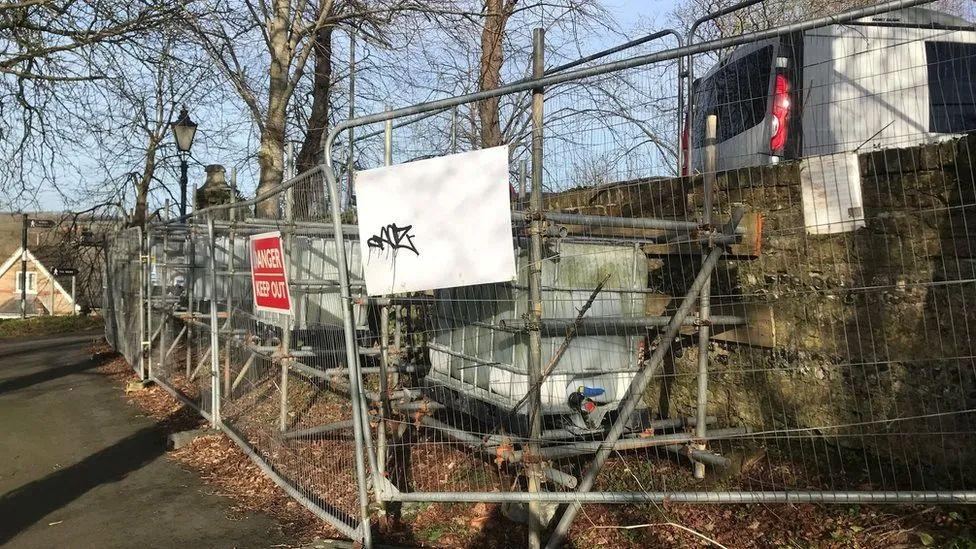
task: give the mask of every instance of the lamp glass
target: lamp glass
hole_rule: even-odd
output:
[[[190,151],[197,128],[197,124],[191,120],[185,108],[180,113],[179,119],[171,124],[175,137],[178,150],[184,154]]]

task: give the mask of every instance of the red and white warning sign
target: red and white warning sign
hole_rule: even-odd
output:
[[[259,310],[287,314],[291,314],[291,304],[288,289],[288,282],[282,245],[281,233],[276,231],[252,236],[250,242],[250,256],[252,285],[255,309]]]

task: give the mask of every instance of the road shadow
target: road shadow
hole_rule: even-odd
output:
[[[41,479],[31,482],[0,496],[0,547],[8,542],[18,534],[54,511],[61,508],[99,485],[116,482],[125,478],[128,474],[141,468],[166,452],[166,430],[164,426],[169,419],[184,412],[180,408],[161,421],[140,430],[110,446],[72,465],[52,473]]]
[[[47,368],[33,373],[2,380],[0,384],[0,395],[23,389],[35,385],[70,375],[87,371],[98,367],[104,364],[115,355],[109,353],[100,353],[83,360],[74,363],[52,368]]]

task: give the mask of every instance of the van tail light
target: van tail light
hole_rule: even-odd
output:
[[[686,118],[685,123],[680,135],[681,163],[681,176],[686,176],[690,174],[689,163],[689,133],[688,122]]]
[[[790,85],[786,76],[782,74],[778,74],[775,78],[775,85],[772,109],[770,148],[773,155],[781,153],[785,146],[787,138],[790,112],[791,108],[790,91]]]

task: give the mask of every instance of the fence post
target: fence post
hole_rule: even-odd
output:
[[[144,379],[153,377],[153,370],[151,366],[151,359],[147,365],[148,348],[147,335],[149,320],[149,307],[146,293],[148,276],[146,267],[148,259],[147,248],[147,236],[141,227],[137,227],[139,243],[139,296],[138,300],[139,320],[139,362],[139,369],[140,377]],[[131,260],[126,257],[127,271],[131,268]]]
[[[161,369],[165,368],[166,353],[167,347],[165,339],[165,329],[168,320],[168,316],[166,310],[166,265],[169,261],[167,249],[168,239],[168,234],[164,227],[161,248],[161,262],[157,262],[159,275],[163,282],[160,300],[160,319],[158,363]]]
[[[110,246],[104,242],[100,248],[103,269],[101,279],[102,289],[103,308],[105,308],[105,327],[106,338],[115,350],[119,349],[117,333],[115,327],[117,320],[117,302],[115,296],[115,286],[112,285],[113,275],[111,261],[108,250]],[[117,229],[111,248],[114,247],[114,240],[117,236]],[[138,329],[141,336],[141,327]]]
[[[457,153],[458,149],[458,110],[457,106],[453,106],[451,113],[450,140],[451,153]],[[392,128],[392,119],[387,121],[388,127]],[[390,163],[386,164],[390,166]]]
[[[379,385],[381,402],[379,424],[377,431],[377,443],[376,447],[377,459],[377,467],[376,476],[385,477],[387,450],[386,420],[392,415],[392,409],[389,397],[389,350],[390,340],[389,323],[390,307],[383,305],[380,311],[380,343],[381,347]],[[384,164],[388,166],[392,165],[392,138],[393,124],[392,120],[387,120],[385,124],[384,141]]]
[[[364,416],[362,412],[359,359],[356,339],[347,261],[345,253],[341,214],[340,191],[337,180],[330,167],[330,150],[327,145],[324,152],[326,163],[323,171],[327,180],[328,187],[331,218],[336,246],[336,260],[339,282],[339,293],[342,309],[344,339],[350,383],[350,397],[355,445],[355,462],[360,509],[362,542],[365,548],[372,548],[372,543],[368,505],[368,494],[366,481],[364,440],[367,435],[364,431]]]
[[[151,288],[151,277],[150,268],[151,252],[152,230],[148,229],[145,233],[140,255],[140,281],[142,301],[140,311],[144,318],[144,330],[141,342],[141,356],[143,372],[154,372],[151,351],[152,317]]]
[[[211,369],[211,424],[214,429],[220,429],[221,425],[220,412],[220,397],[221,391],[219,349],[219,327],[217,305],[218,292],[217,283],[217,268],[216,255],[217,251],[213,218],[213,214],[207,214],[207,221],[208,241],[209,247],[209,267],[211,282],[210,309]]]
[[[29,221],[28,214],[24,213],[22,216],[22,230],[20,264],[20,274],[18,276],[21,282],[20,303],[21,318],[26,320],[27,314],[27,301],[28,281],[27,272],[28,235]]]
[[[296,301],[292,298],[292,314],[287,316],[282,323],[281,356],[280,363],[281,367],[280,388],[280,406],[279,429],[283,434],[288,428],[288,404],[287,400],[288,394],[290,352]],[[292,236],[294,232],[293,216],[294,204],[293,187],[289,187],[285,193],[285,215],[286,225],[284,237],[285,241],[284,247],[287,251],[289,267],[293,257]],[[290,268],[291,273],[296,271]]]
[[[225,277],[227,281],[227,291],[225,308],[227,316],[224,323],[227,333],[227,340],[233,337],[232,329],[233,311],[233,295],[236,283],[235,265],[236,261],[235,238],[235,231],[233,223],[228,231],[227,258],[227,274]],[[224,355],[224,379],[223,396],[231,397],[231,346],[228,340]]]
[[[160,253],[162,260],[159,264],[159,275],[162,282],[160,299],[161,303],[159,346],[159,362],[160,368],[165,368],[166,355],[168,347],[165,340],[165,329],[169,320],[168,306],[167,302],[168,278],[167,274],[169,259],[168,251],[169,235],[168,231],[164,226],[162,236],[161,253]],[[170,204],[168,198],[164,204],[163,215],[164,219],[168,222],[169,216]]]
[[[236,207],[232,207],[229,212],[230,227],[228,233],[228,286],[226,304],[227,318],[224,325],[232,331],[233,311],[234,307],[233,296],[236,285]],[[224,396],[232,397],[231,368],[231,346],[228,341],[225,353],[225,377]],[[231,193],[230,200],[232,204],[236,203],[237,195],[236,168],[231,167],[230,180]],[[228,339],[234,337],[232,332],[228,332]]]
[[[684,83],[687,75],[685,71],[684,62],[685,57],[679,57],[676,61],[677,65],[677,117],[676,136],[678,145],[676,156],[676,170],[675,174],[678,178],[682,176],[682,169],[685,160],[682,144],[684,133],[685,117],[684,112],[685,108],[684,101]],[[679,48],[683,45],[679,34],[678,36]],[[690,149],[690,141],[688,145]]]
[[[187,304],[186,319],[187,329],[185,347],[185,357],[186,363],[185,370],[185,379],[188,383],[193,372],[192,355],[195,333],[195,327],[193,323],[194,317],[194,302],[195,298],[194,291],[195,282],[194,278],[195,262],[195,256],[194,225],[191,223],[187,223],[187,262],[186,272]]]
[[[694,446],[699,450],[705,450],[707,397],[708,377],[708,355],[710,344],[710,296],[711,274],[709,273],[700,294],[699,316],[701,320],[698,337],[698,372],[696,428],[696,436],[698,440]],[[717,119],[716,115],[708,115],[706,125],[703,179],[703,191],[704,197],[703,206],[702,225],[707,231],[711,231],[714,186],[716,171],[716,151]],[[694,460],[694,478],[699,479],[704,478],[705,472],[704,462]],[[706,257],[710,250],[706,248],[705,253]]]
[[[529,294],[532,325],[529,335],[529,354],[527,363],[528,387],[531,392],[528,396],[529,436],[528,453],[538,457],[539,449],[538,441],[542,433],[541,372],[541,322],[543,314],[542,291],[542,262],[543,200],[542,195],[544,90],[540,87],[532,90],[532,135],[531,148],[532,170],[531,204],[532,218],[530,233],[529,268]],[[528,548],[535,549],[541,548],[543,527],[542,520],[542,503],[532,500],[528,506]],[[535,28],[533,34],[533,78],[541,78],[544,73],[544,28]],[[526,467],[529,493],[535,493],[541,490],[541,469],[533,459]]]
[[[348,97],[348,118],[351,119],[355,118],[355,95],[356,73],[356,35],[354,32],[349,35],[349,74]],[[353,179],[355,148],[355,129],[350,126],[347,132],[348,140],[348,149],[346,161],[347,189],[348,197],[345,206],[353,206]],[[337,237],[341,242],[341,233]]]

